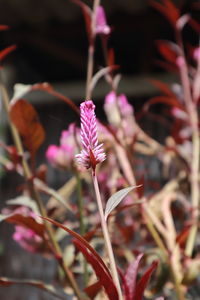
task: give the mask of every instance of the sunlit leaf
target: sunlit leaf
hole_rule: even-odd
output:
[[[106,204],[105,213],[105,218],[106,220],[109,215],[123,199],[128,193],[139,186],[133,186],[126,188],[122,189],[111,196],[108,200]]]
[[[43,282],[35,280],[24,280],[14,279],[2,277],[0,277],[0,286],[5,286],[5,287],[13,285],[26,285],[35,287],[43,290],[58,298],[58,299],[65,300],[66,298],[66,296],[59,295],[55,288],[52,285],[43,283]]]

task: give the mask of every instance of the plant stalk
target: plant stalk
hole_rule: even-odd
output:
[[[81,179],[79,173],[77,172],[76,171],[77,189],[77,195],[78,203],[79,217],[80,229],[80,233],[82,236],[84,235],[86,231],[86,227],[84,222],[83,205],[82,187]],[[84,271],[83,275],[83,279],[85,286],[87,286],[88,280],[88,269],[86,260],[83,258],[82,262],[83,264],[83,271]]]
[[[9,98],[6,90],[4,86],[2,85],[1,84],[0,88],[4,104],[9,120],[9,122],[13,139],[18,153],[21,157],[24,176],[27,181],[31,196],[35,199],[42,217],[47,217],[46,211],[39,194],[35,188],[32,181],[30,180],[32,177],[32,173],[26,160],[24,154],[23,146],[21,140],[20,136],[17,129],[10,119],[9,116]],[[62,252],[59,245],[56,240],[53,233],[52,226],[46,221],[44,221],[44,223],[47,233],[56,253],[56,257],[58,262],[63,270],[65,275],[79,300],[83,299],[81,292],[79,289],[74,277],[71,271],[66,267],[62,258]]]
[[[100,193],[97,178],[96,174],[92,174],[92,177],[95,191],[97,202],[99,212],[100,216],[102,229],[106,247],[109,259],[111,271],[118,293],[119,297],[119,300],[123,300],[123,298],[119,280],[118,276],[117,269],[114,256],[112,247],[109,235],[107,224],[105,220],[103,208]]]
[[[90,88],[90,84],[92,79],[94,66],[94,57],[95,45],[95,41],[96,33],[95,35],[96,19],[96,10],[97,8],[100,4],[100,0],[94,0],[93,8],[92,11],[91,30],[91,36],[89,40],[88,55],[87,70],[86,89],[86,93],[85,98],[86,100],[90,100],[92,95],[92,92]]]

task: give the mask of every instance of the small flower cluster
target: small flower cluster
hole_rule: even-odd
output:
[[[76,155],[77,161],[83,166],[88,169],[91,168],[95,170],[97,164],[104,161],[106,157],[106,156],[102,147],[103,144],[98,144],[97,131],[97,125],[96,116],[94,111],[95,109],[95,105],[94,105],[92,100],[90,100],[82,103],[80,107],[81,115],[81,141],[83,149],[82,150],[80,154]]]
[[[50,145],[47,150],[46,152],[46,156],[50,163],[55,166],[65,169],[70,167],[72,165],[74,158],[75,154],[78,152],[76,143],[75,138],[75,137],[77,130],[75,126],[75,124],[70,124],[68,130],[63,131],[61,135],[60,141],[60,145],[58,146],[54,145]]]

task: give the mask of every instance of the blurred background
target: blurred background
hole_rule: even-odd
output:
[[[0,32],[0,49],[13,44],[17,44],[17,49],[6,58],[1,71],[1,79],[8,88],[11,96],[13,92],[13,85],[17,83],[30,84],[41,82],[48,82],[54,86],[55,90],[59,91],[78,103],[84,99],[87,61],[87,52],[88,42],[86,34],[84,20],[80,8],[72,2],[68,0],[0,0],[0,24],[10,25],[10,30]],[[155,41],[161,39],[174,40],[173,31],[169,24],[164,17],[152,8],[147,0],[107,0],[102,2],[106,12],[108,23],[113,30],[109,41],[109,46],[114,48],[116,64],[120,66],[121,79],[119,91],[125,93],[134,107],[136,112],[139,112],[145,100],[159,93],[148,81],[149,78],[158,78],[166,82],[171,83],[178,79],[176,74],[169,73],[161,68],[157,62],[160,58]],[[47,282],[55,277],[56,264],[50,260],[42,258],[38,255],[29,254],[22,249],[11,239],[12,231],[12,225],[2,224],[0,226],[0,276],[8,277],[41,279]],[[65,104],[47,94],[40,92],[30,93],[27,99],[33,103],[39,113],[42,123],[47,131],[45,143],[39,152],[38,163],[45,162],[44,156],[47,145],[58,143],[61,130],[66,129],[68,124],[73,121],[78,121],[74,112]],[[11,287],[0,288],[0,299],[11,300],[22,300],[51,299],[48,295],[33,288]],[[15,174],[9,174],[9,178],[1,172],[0,184],[1,190],[1,208],[5,205],[5,201],[14,197],[14,191],[18,192],[20,180]],[[165,138],[166,129],[159,125],[149,116],[142,120],[142,127],[161,141]],[[195,20],[199,21],[199,1],[187,0],[173,1],[181,7],[182,13],[189,13]],[[103,118],[102,102],[110,87],[102,80],[96,87],[93,100],[98,104],[98,117]],[[67,174],[49,168],[48,181],[51,186],[58,187],[65,181]],[[194,45],[198,45],[198,35],[186,24],[183,34],[186,42]],[[11,143],[4,113],[1,112],[1,139]],[[104,64],[100,43],[97,38],[97,49],[95,53],[95,70],[100,69]],[[160,113],[159,106],[154,109],[153,114]],[[93,1],[89,0],[84,2],[91,5]],[[151,168],[156,169],[154,161]]]

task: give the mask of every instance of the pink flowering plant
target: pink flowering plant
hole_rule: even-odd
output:
[[[157,46],[163,59],[158,63],[168,70],[176,72],[181,80],[170,85],[154,79],[149,80],[157,89],[160,94],[147,100],[138,114],[125,94],[118,93],[119,76],[114,60],[113,49],[109,49],[108,41],[112,31],[100,0],[94,0],[92,8],[80,0],[73,0],[82,10],[85,20],[88,39],[88,56],[85,94],[80,101],[80,108],[70,99],[57,91],[48,83],[40,83],[28,86],[17,85],[13,96],[10,101],[4,83],[0,85],[2,98],[9,120],[14,146],[8,146],[1,142],[1,146],[7,155],[0,157],[0,162],[7,172],[16,172],[23,180],[22,195],[7,202],[9,207],[2,210],[1,221],[13,224],[13,240],[26,251],[44,256],[49,259],[55,260],[62,271],[48,286],[43,281],[27,280],[21,281],[11,278],[6,278],[0,273],[0,285],[25,284],[32,285],[47,292],[59,299],[68,299],[68,295],[73,295],[74,299],[108,299],[112,300],[173,299],[184,300],[191,298],[192,291],[196,290],[200,269],[199,241],[200,161],[199,112],[200,88],[200,46],[188,51],[182,38],[182,30],[186,24],[198,31],[199,25],[188,15],[182,15],[171,0],[150,1],[152,6],[163,14],[169,22],[175,32],[175,42],[158,41]],[[36,169],[37,153],[45,138],[45,131],[39,120],[36,109],[23,97],[28,93],[36,90],[42,90],[65,102],[77,114],[79,122],[74,121],[61,134],[59,145],[50,145],[46,150],[46,161],[59,172],[65,172],[71,176],[65,185],[56,190],[49,186],[46,177],[47,167],[42,165]],[[148,134],[142,127],[143,120],[151,114],[152,105],[161,104],[164,108],[162,116],[156,116],[154,122],[161,122],[160,127],[168,122],[168,133],[162,143],[155,137]],[[101,122],[93,93],[97,81],[103,78],[111,89],[101,101],[107,121]],[[94,61],[96,38],[100,38],[103,52],[105,56],[105,65],[96,72]],[[152,160],[161,166],[159,172],[160,179],[153,180]],[[16,47],[12,46],[0,52],[1,60]],[[72,241],[63,248],[63,242],[68,234]],[[63,289],[61,294],[52,284],[56,282]],[[0,30],[6,30],[7,26],[1,25]],[[48,197],[48,202],[43,201],[44,196]]]

